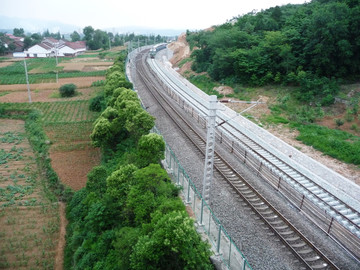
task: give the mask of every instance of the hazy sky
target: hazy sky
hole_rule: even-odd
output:
[[[236,16],[248,13],[253,10],[259,10],[290,3],[295,4],[304,3],[305,0],[222,0],[217,1],[205,0],[180,0],[176,1],[162,0],[0,0],[0,14],[8,17],[29,18],[52,20],[70,24],[82,27],[90,25],[96,29],[102,29],[114,27],[137,26],[153,28],[172,29],[203,29],[215,25],[224,23],[228,20]]]

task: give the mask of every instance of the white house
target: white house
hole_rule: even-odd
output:
[[[24,57],[23,54],[26,57],[52,57],[56,56],[60,57],[67,56],[76,56],[85,52],[86,50],[86,45],[85,41],[70,42],[62,40],[57,40],[53,38],[45,38],[42,42],[31,47],[26,51],[22,54],[13,54],[13,57]]]
[[[85,41],[78,41],[76,42],[66,42],[58,47],[58,56],[76,56],[85,52],[86,50],[86,45]]]
[[[52,53],[52,47],[50,47],[43,43],[39,43],[31,47],[26,51],[24,51],[24,53],[26,56],[27,57],[48,57],[56,55]]]

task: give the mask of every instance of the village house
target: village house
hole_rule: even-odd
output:
[[[6,49],[10,49],[11,47],[11,51],[16,52],[21,52],[23,51],[24,43],[24,38],[22,37],[17,37],[11,34],[6,33],[2,41]]]
[[[34,58],[38,57],[42,58],[47,57],[56,57],[54,56],[60,57],[69,56],[73,57],[83,53],[86,51],[86,45],[85,41],[81,41],[71,42],[63,40],[57,40],[53,38],[49,37],[50,38],[45,38],[42,42],[35,45],[29,48],[25,51],[21,53],[14,53],[13,56],[16,57],[34,57]]]

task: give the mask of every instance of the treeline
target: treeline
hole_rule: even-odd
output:
[[[148,36],[142,35],[135,35],[134,33],[120,34],[118,33],[114,35],[112,32],[108,32],[98,29],[95,30],[92,26],[88,26],[83,29],[83,35],[82,39],[86,41],[88,48],[92,50],[96,50],[101,48],[108,49],[112,46],[121,46],[128,42],[135,42],[140,46],[147,44],[154,44],[160,42],[165,42],[168,38],[163,36],[157,35],[158,36],[152,35]],[[70,35],[73,42],[81,39],[80,34],[75,31]]]
[[[152,35],[148,36],[144,35],[136,35],[133,33],[127,33],[123,34],[108,32],[99,29],[95,29],[91,26],[85,26],[82,32],[73,31],[68,37],[68,40],[74,42],[82,40],[86,41],[88,49],[93,50],[104,49],[104,50],[108,49],[112,46],[122,46],[128,42],[133,42],[137,45],[142,46],[146,44],[152,44],[164,42],[168,39],[168,37],[157,35]],[[42,33],[25,33],[24,28],[13,28],[13,35],[17,37],[24,37],[22,48],[18,48],[19,44],[18,45],[3,33],[0,32],[0,55],[12,52],[19,49],[26,50],[32,46],[41,42],[44,38],[51,37],[58,40],[62,39],[66,40],[67,38],[59,32],[52,33],[47,30]]]
[[[213,31],[187,32],[187,40],[193,50],[192,56],[194,60],[192,67],[194,71],[201,72],[206,71],[215,80],[231,85],[237,83],[258,86],[276,83],[299,86],[298,99],[305,101],[309,101],[315,98],[319,99],[323,105],[331,104],[334,100],[334,96],[339,90],[338,83],[340,79],[351,80],[358,79],[360,70],[360,0],[313,0],[312,2],[301,5],[292,5],[278,6],[259,12],[252,12],[235,19],[231,22],[215,27]]]
[[[124,69],[124,54],[122,54],[107,72],[103,93],[92,100],[90,109],[103,111],[96,121],[91,136],[94,144],[101,147],[103,158],[102,164],[93,168],[89,173],[86,187],[75,193],[67,206],[67,218],[69,223],[67,228],[64,269],[212,269],[209,259],[210,253],[208,243],[202,242],[194,227],[193,220],[188,217],[184,205],[178,195],[179,189],[173,185],[167,173],[158,163],[164,158],[165,145],[161,136],[148,131],[154,126],[154,118],[143,109],[135,92],[131,90],[132,86],[125,78]]]

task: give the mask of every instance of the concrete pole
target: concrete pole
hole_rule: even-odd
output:
[[[214,95],[210,96],[210,100],[208,120],[207,134],[206,145],[206,151],[204,171],[203,186],[202,196],[204,201],[209,204],[210,197],[211,185],[213,177],[213,169],[215,149],[215,131],[216,119],[217,97]]]
[[[24,63],[25,73],[27,86],[29,101],[29,103],[32,103],[31,96],[30,88],[29,84],[28,75],[27,68],[26,59],[24,59]]]

